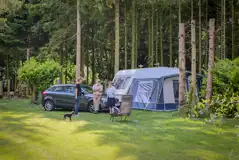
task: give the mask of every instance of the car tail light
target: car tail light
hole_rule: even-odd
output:
[[[41,94],[44,95],[48,92],[45,91]]]

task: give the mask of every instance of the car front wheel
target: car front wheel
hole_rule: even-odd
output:
[[[50,111],[54,110],[54,104],[52,100],[46,100],[44,104],[44,108],[46,111]]]
[[[93,101],[90,101],[88,104],[88,112],[94,113],[94,108]]]

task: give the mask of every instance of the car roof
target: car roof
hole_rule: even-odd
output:
[[[59,84],[55,85],[50,86],[52,87],[63,86],[75,86],[77,84]],[[85,86],[92,87],[90,86],[85,84],[81,84],[81,86]]]

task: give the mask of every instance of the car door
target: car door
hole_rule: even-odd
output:
[[[64,89],[65,94],[64,99],[65,99],[64,101],[66,102],[66,106],[65,107],[69,109],[73,109],[75,104],[75,86],[65,86]]]
[[[55,86],[54,90],[51,94],[54,98],[55,105],[58,107],[63,107],[67,104],[66,103],[64,99],[64,95],[65,95],[63,86]]]
[[[82,86],[82,93],[80,103],[80,110],[82,110],[87,111],[88,109],[88,101],[87,94],[88,94]]]

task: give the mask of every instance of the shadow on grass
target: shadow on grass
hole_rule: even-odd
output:
[[[133,121],[120,121],[104,123],[96,122],[89,123],[84,126],[79,128],[72,133],[75,134],[85,132],[90,134],[94,134],[100,137],[98,141],[98,145],[103,145],[116,146],[121,149],[117,158],[129,157],[131,156],[136,157],[137,160],[144,160],[149,158],[154,159],[225,159],[230,159],[230,155],[233,158],[239,158],[239,154],[237,153],[232,154],[232,152],[239,149],[239,144],[235,132],[226,132],[218,128],[214,128],[210,125],[206,125],[199,121],[198,122],[190,121],[179,118],[165,120],[164,116],[155,117],[155,119],[147,119],[143,120],[142,117],[135,117],[140,121],[136,123]],[[141,111],[138,115],[142,115]]]
[[[7,111],[5,107],[0,109],[1,114],[0,119],[0,147],[1,145],[0,154],[1,159],[34,159],[36,155],[32,155],[28,153],[27,154],[26,148],[30,148],[32,147],[36,149],[37,151],[37,147],[31,144],[38,143],[42,144],[46,146],[50,143],[44,140],[44,136],[48,134],[40,130],[44,129],[51,130],[45,126],[35,123],[30,122],[30,121],[35,114],[31,113],[25,112],[25,114],[20,114],[23,112],[17,112],[19,111],[17,108],[16,112],[13,111],[7,107]],[[39,134],[39,131],[41,131],[41,134]]]
[[[108,114],[97,114],[85,113],[79,112],[80,116],[72,119],[76,122],[86,121],[87,123],[73,130],[71,134],[82,135],[79,133],[84,133],[98,137],[97,142],[97,146],[113,146],[119,148],[119,151],[114,159],[132,157],[132,159],[143,160],[149,159],[154,160],[162,159],[165,160],[184,159],[182,160],[203,159],[207,160],[216,159],[239,159],[239,145],[236,133],[231,121],[224,125],[219,127],[215,125],[207,124],[201,121],[194,121],[172,116],[172,113],[145,112],[143,111],[133,111],[128,121],[121,121],[117,118],[115,122],[111,122]],[[0,136],[0,144],[3,145],[10,144],[13,148],[8,148],[0,152],[5,152],[11,155],[11,151],[18,149],[24,151],[26,139],[33,141],[38,141],[46,146],[49,144],[44,140],[44,136],[46,133],[42,132],[43,135],[39,135],[39,129],[50,130],[52,129],[39,124],[29,123],[26,123],[33,118],[37,117],[42,119],[46,118],[50,120],[62,120],[64,112],[61,110],[54,112],[45,112],[41,106],[30,105],[25,101],[17,101],[19,104],[14,101],[9,101],[2,103],[0,100],[0,112],[4,112],[3,117],[0,117],[1,122],[0,126],[0,130],[6,130],[4,131],[10,134],[4,137]],[[28,155],[23,152],[23,156]]]

